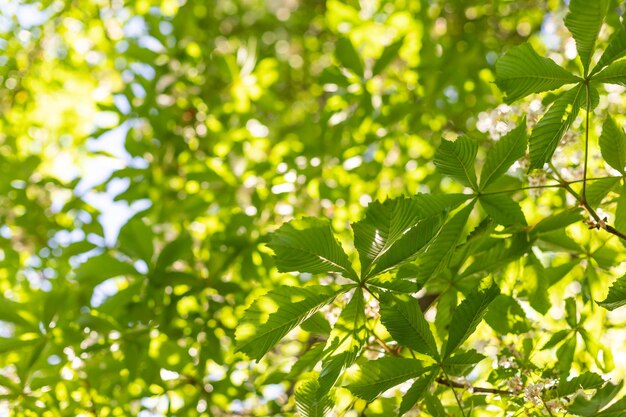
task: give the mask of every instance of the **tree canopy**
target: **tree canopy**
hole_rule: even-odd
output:
[[[0,1],[0,416],[444,416],[626,416],[626,47],[623,3],[615,0],[525,1],[423,0],[219,0],[212,2],[193,0]]]

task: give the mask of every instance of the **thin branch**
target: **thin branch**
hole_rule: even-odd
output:
[[[563,188],[577,199],[581,207],[583,207],[593,219],[594,221],[590,226],[590,228],[602,229],[626,241],[626,234],[623,233],[606,223],[606,219],[602,219],[597,213],[589,204],[586,199],[574,190],[570,185],[574,181],[567,181],[561,176],[552,163],[549,164],[553,172],[561,182]],[[584,186],[587,181],[582,180]],[[575,182],[581,182],[580,180]]]
[[[554,184],[546,184],[531,186],[526,186],[514,189],[510,189],[479,193],[482,195],[507,194],[514,193],[520,191],[536,189],[559,188],[565,188],[563,184],[573,184],[582,182],[586,182],[602,180],[615,178],[616,179],[621,179],[625,176],[614,176],[596,177],[583,179],[569,180],[568,181],[559,176],[560,179],[558,183]],[[551,164],[554,171],[555,169]]]
[[[510,396],[514,396],[516,394],[511,391],[498,389],[494,388],[478,387],[471,387],[472,393],[477,394],[493,394]],[[453,387],[467,389],[466,385],[446,379],[442,378],[437,378],[435,381],[441,385],[447,386],[453,388]]]
[[[542,396],[541,399],[541,400],[550,417],[554,417],[551,410],[550,409],[543,398]]]
[[[589,137],[589,130],[590,108],[591,105],[590,100],[590,90],[589,79],[585,80],[586,94],[586,113],[585,136],[584,163],[583,172],[583,177],[582,200],[586,202],[586,187],[587,181],[588,159]]]
[[[507,193],[507,194],[525,190],[538,189],[551,188],[555,188],[562,187],[562,184],[558,183],[556,184],[547,184],[532,186],[526,186],[514,189],[500,190],[499,191],[485,192],[480,193],[479,195],[486,195],[503,194]]]
[[[458,387],[457,384],[452,383],[448,385],[446,385],[450,387],[452,391],[456,401],[460,409],[461,413],[463,417],[466,417],[464,410],[463,405],[455,390],[455,387]],[[442,368],[441,369],[446,378],[444,380],[448,381],[452,382],[449,377],[445,371],[442,366]],[[439,378],[438,377],[437,382],[439,382]],[[461,387],[465,388],[464,386]]]

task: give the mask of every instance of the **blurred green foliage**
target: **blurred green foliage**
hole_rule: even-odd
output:
[[[616,236],[585,226],[576,199],[562,187],[517,191],[511,194],[522,210],[497,217],[504,201],[485,195],[473,211],[454,211],[458,224],[448,230],[454,242],[449,252],[399,269],[413,278],[412,265],[427,268],[437,276],[419,293],[426,324],[440,347],[454,318],[468,309],[485,318],[475,333],[456,340],[471,349],[446,353],[446,381],[411,362],[381,322],[371,296],[323,298],[335,276],[278,273],[269,236],[291,218],[320,217],[354,262],[360,249],[349,225],[364,219],[368,203],[423,193],[463,193],[477,178],[458,181],[454,171],[437,170],[436,150],[464,134],[477,147],[470,166],[489,166],[489,153],[503,134],[526,119],[531,128],[556,95],[536,95],[508,107],[495,83],[496,59],[524,41],[568,70],[579,74],[575,43],[563,23],[567,6],[558,1],[444,1],[158,0],[0,1],[0,416],[258,416],[324,413],[332,406],[337,415],[389,416],[412,407],[400,397],[423,395],[419,408],[424,415],[462,415],[456,395],[472,416],[562,414],[558,397],[572,396],[571,414],[594,415],[622,390],[626,344],[623,309],[607,312],[593,301],[606,299],[609,285],[626,272],[624,249]],[[292,302],[297,305],[309,285],[325,285],[318,293],[320,309],[275,347],[246,349],[269,351],[256,363],[235,349],[235,329],[254,300],[269,291],[295,286]],[[586,191],[589,203],[620,229],[626,204],[616,157],[602,156],[596,142],[622,146],[599,137],[606,112],[615,115],[614,129],[623,135],[623,87],[598,86],[597,119],[592,126],[589,177],[615,177],[591,182]],[[315,379],[327,340],[345,340],[346,330],[354,344],[338,342],[345,359],[355,345],[365,346],[372,373],[415,366],[416,383],[385,394],[343,381],[343,370],[331,393],[310,403],[325,380]],[[554,175],[581,191],[583,117],[574,119],[553,159],[554,169],[527,174],[528,160],[516,163],[514,173],[492,184],[500,191],[542,185]],[[604,49],[611,34],[620,31],[617,1],[608,1],[608,16],[595,46]],[[354,329],[331,329],[342,309],[353,313]],[[396,282],[381,269],[369,284],[391,289]],[[474,289],[485,276],[497,282],[502,294]],[[513,391],[515,395],[486,394],[467,388],[475,383],[486,389]],[[482,296],[494,300],[487,311],[471,307]],[[576,395],[582,386],[605,403]],[[619,403],[613,412],[596,415],[624,416]],[[619,307],[619,293],[604,306]],[[276,307],[265,303],[259,310],[266,315]],[[613,382],[605,385],[594,372]]]

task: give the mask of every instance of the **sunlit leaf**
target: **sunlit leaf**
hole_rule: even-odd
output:
[[[418,282],[425,282],[442,271],[447,265],[454,251],[457,244],[462,239],[462,233],[470,213],[473,207],[473,202],[459,211],[444,225],[428,247],[418,257],[415,263],[419,272]]]
[[[321,308],[332,301],[340,292],[329,287],[316,285],[302,288],[284,286],[270,292],[256,300],[246,312],[237,329],[236,336],[238,350],[246,354],[253,359],[260,359],[290,331],[312,315]]]
[[[397,357],[385,357],[372,361],[366,361],[359,366],[359,370],[353,379],[346,387],[355,395],[368,401],[372,401],[379,395],[385,391],[410,379],[424,375],[430,371],[430,367],[425,367],[423,363],[417,360],[413,359]]]
[[[618,127],[614,120],[609,116],[605,121],[599,141],[601,151],[604,159],[610,166],[622,173],[626,167],[626,135],[622,129]]]
[[[510,333],[517,334],[525,333],[531,329],[531,325],[526,317],[526,314],[518,302],[513,297],[502,294],[494,299],[484,317],[486,322],[495,330],[501,334],[506,334]]]
[[[472,349],[468,351],[458,351],[444,360],[443,365],[445,370],[448,375],[458,375],[463,376],[470,372],[475,366],[477,364],[485,358],[485,356]]]
[[[383,271],[409,259],[416,254],[424,245],[428,243],[438,230],[444,210],[437,216],[428,216],[423,208],[428,200],[418,196],[411,198],[400,198],[386,201],[382,203],[376,201],[368,205],[365,218],[353,225],[355,240],[355,245],[360,257],[363,277],[367,277]],[[449,208],[453,207],[461,201],[451,200]]]
[[[623,25],[618,25],[615,31],[609,40],[608,46],[604,51],[598,62],[589,75],[593,75],[607,66],[616,60],[622,58],[626,53],[626,30]]]
[[[478,188],[474,163],[478,147],[477,143],[473,140],[467,137],[460,137],[454,142],[443,139],[435,154],[434,163],[439,171],[443,174],[451,176],[464,184],[476,189]]]
[[[599,388],[604,385],[605,381],[598,374],[591,372],[585,372],[585,373],[568,380],[561,380],[558,385],[557,389],[559,397],[570,395],[576,393],[580,389],[594,389]]]
[[[358,76],[362,76],[364,71],[362,61],[352,42],[348,38],[342,37],[337,41],[336,46],[335,54],[340,63],[344,66],[352,71]]]
[[[356,289],[352,297],[341,313],[330,334],[326,343],[325,352],[329,355],[323,361],[319,379],[320,392],[327,392],[336,382],[342,371],[353,364],[359,356],[364,345],[367,334],[365,311],[365,302],[363,293],[360,289]]]
[[[526,151],[527,144],[526,125],[526,119],[523,118],[517,127],[510,132],[499,139],[488,152],[483,166],[481,171],[480,182],[480,188],[484,189],[504,174],[512,166],[514,162],[523,157]]]
[[[610,401],[620,392],[623,385],[623,381],[617,384],[608,383],[603,387],[599,389],[589,398],[582,396],[577,396],[574,401],[573,404],[568,407],[568,411],[571,413],[585,416],[590,415],[595,415],[610,403]]]
[[[603,70],[596,74],[593,78],[594,81],[598,82],[611,84],[626,85],[626,60],[620,60],[612,63]]]
[[[496,62],[496,82],[498,86],[505,94],[505,101],[510,103],[533,93],[537,93],[556,89],[564,85],[578,82],[580,79],[567,71],[550,59],[542,57],[534,50],[530,44],[526,43],[519,46],[512,48]]]
[[[521,208],[509,195],[503,193],[501,194],[487,194],[479,196],[479,202],[488,215],[499,224],[507,226],[517,224],[526,225],[526,220]]]
[[[382,54],[378,59],[374,65],[372,69],[372,74],[375,75],[380,74],[394,59],[398,57],[399,52],[404,43],[405,38],[401,38],[395,42],[390,45],[385,47]]]
[[[530,169],[541,168],[550,161],[563,135],[570,127],[576,117],[585,98],[585,89],[584,85],[579,85],[564,93],[554,102],[533,130],[529,139],[530,159]]]
[[[597,303],[608,310],[613,310],[626,305],[626,275],[621,277],[614,281],[609,290],[607,297],[602,301]]]
[[[428,323],[425,319],[418,302],[414,297],[399,295],[395,296],[383,294],[381,296],[381,306],[380,313],[382,322],[392,337],[399,343],[416,351],[438,358],[438,352],[436,344]]]
[[[489,305],[499,294],[500,290],[494,283],[485,288],[478,288],[469,294],[466,299],[462,301],[455,311],[450,324],[449,336],[445,346],[445,357],[449,357],[475,330],[478,325],[482,320]]]
[[[603,0],[596,0],[592,1],[582,0],[571,0],[569,4],[569,12],[564,19],[564,23],[571,33],[576,43],[577,50],[584,70],[584,74],[588,73],[591,58],[594,51],[594,46],[602,25],[607,9],[607,1]]]
[[[295,392],[296,407],[300,416],[305,417],[323,417],[329,414],[332,410],[333,406],[333,402],[330,395],[326,394],[319,397],[318,394],[319,385],[316,379],[306,379],[297,385]]]
[[[326,220],[306,217],[285,224],[272,234],[272,238],[268,246],[276,253],[276,263],[280,272],[290,272],[295,271],[316,274],[320,273],[337,272],[351,279],[358,280],[357,274],[352,267],[350,261],[333,234],[330,223]]]
[[[398,415],[401,416],[408,412],[424,395],[435,380],[437,373],[435,370],[426,375],[418,377],[404,395],[399,409]]]

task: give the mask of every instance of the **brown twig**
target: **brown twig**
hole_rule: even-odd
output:
[[[478,387],[470,387],[471,391],[476,394],[492,394],[512,396],[515,395],[512,391],[498,389],[494,388]],[[446,379],[439,377],[435,381],[441,385],[447,386],[451,388],[458,388],[469,389],[466,385]]]

